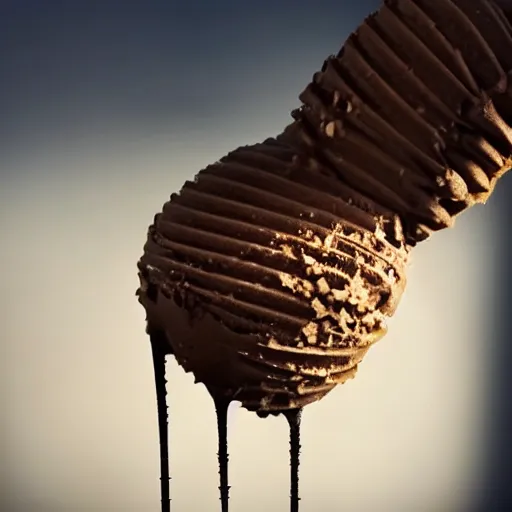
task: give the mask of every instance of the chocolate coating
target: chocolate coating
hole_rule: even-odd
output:
[[[510,24],[493,2],[482,0],[388,0],[378,12],[372,15],[352,34],[336,57],[329,58],[300,97],[304,106],[293,114],[298,123],[289,128],[290,137],[301,140],[306,150],[341,180],[348,183],[360,192],[400,215],[407,243],[413,245],[429,236],[432,232],[453,225],[453,217],[477,202],[486,202],[498,178],[511,166],[512,120],[512,32]]]
[[[270,140],[260,145],[239,149],[202,171],[165,205],[152,227],[140,265],[143,287],[141,299],[148,313],[148,320],[165,329],[176,357],[182,366],[207,385],[230,390],[246,407],[267,410],[298,407],[323,395],[337,384],[351,377],[368,348],[385,330],[385,316],[393,313],[404,287],[407,250],[403,243],[398,217],[392,226],[344,201],[335,193],[337,180],[329,176],[315,184],[316,173],[303,166],[293,151]],[[157,301],[147,300],[150,285],[158,292]],[[392,244],[387,238],[383,226],[389,229]]]
[[[166,203],[151,227],[139,266],[141,285],[138,296],[147,312],[148,328],[164,331],[177,361],[210,389],[217,389],[258,413],[278,412],[316,401],[337,385],[352,377],[370,346],[386,333],[386,317],[393,315],[405,286],[405,270],[411,248],[435,231],[452,225],[456,214],[489,197],[498,178],[512,165],[512,27],[497,6],[488,0],[390,0],[358,28],[336,57],[331,57],[300,96],[303,106],[292,114],[295,120],[280,135],[258,144],[240,148],[200,172]]]

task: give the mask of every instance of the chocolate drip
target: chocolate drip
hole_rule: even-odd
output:
[[[165,358],[169,351],[167,341],[164,334],[160,331],[148,328],[152,349],[153,361],[155,378],[158,420],[160,452],[159,450],[160,461],[161,501],[162,512],[171,512],[169,461],[168,436],[168,416],[166,398]]]
[[[299,494],[299,475],[300,453],[300,428],[302,413],[302,409],[291,409],[284,412],[284,414],[288,422],[290,431],[290,512],[299,512],[299,503],[300,499]]]
[[[231,399],[217,392],[211,392],[215,404],[218,434],[218,451],[219,479],[220,483],[219,488],[220,494],[221,508],[222,512],[228,512],[229,506],[229,491],[230,487],[228,483],[228,463],[229,459],[227,433],[228,409],[231,402]]]

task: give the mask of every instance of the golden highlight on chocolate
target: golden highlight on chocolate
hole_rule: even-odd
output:
[[[329,57],[300,96],[302,106],[292,113],[294,121],[278,136],[255,145],[241,147],[201,171],[167,202],[152,224],[139,266],[141,286],[137,294],[147,313],[148,333],[161,332],[167,351],[215,396],[226,397],[261,415],[299,409],[323,397],[338,384],[352,378],[370,346],[386,334],[386,319],[394,313],[406,284],[405,274],[411,249],[434,232],[452,226],[456,216],[474,204],[486,202],[498,180],[512,165],[512,27],[506,14],[491,0],[388,0],[351,35],[337,55]]]

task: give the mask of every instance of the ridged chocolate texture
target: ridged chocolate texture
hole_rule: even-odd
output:
[[[329,58],[300,97],[304,106],[293,114],[297,122],[289,127],[287,136],[295,140],[300,139],[309,154],[337,177],[380,204],[394,210],[402,218],[407,242],[412,245],[429,236],[432,232],[452,225],[453,217],[477,202],[486,202],[498,178],[511,166],[512,120],[512,27],[502,12],[492,1],[483,0],[388,0],[378,12],[370,16],[347,41],[337,56]]]
[[[162,295],[195,314],[194,327],[200,322],[196,315],[210,315],[224,327],[218,333],[213,326],[196,342],[179,345],[184,332],[174,332],[173,318],[163,325],[178,361],[207,384],[238,391],[237,398],[250,408],[281,408],[315,399],[352,375],[368,348],[385,330],[384,316],[392,314],[405,284],[404,269],[407,252],[403,244],[398,217],[392,226],[342,199],[337,180],[320,176],[304,167],[293,150],[269,140],[262,144],[238,149],[217,163],[200,172],[195,181],[186,183],[178,195],[173,195],[151,228],[140,267],[144,282],[157,284]],[[232,352],[224,357],[237,367],[237,375],[213,375],[209,368],[201,370],[204,353],[214,345]],[[159,295],[158,302],[167,302],[158,316],[158,324],[172,306]],[[225,329],[242,336],[227,342]],[[385,228],[392,234],[392,244],[386,239]]]
[[[294,113],[295,121],[277,138],[240,148],[203,170],[166,204],[152,225],[139,266],[141,282],[138,297],[146,309],[149,329],[163,331],[178,362],[209,388],[218,388],[250,409],[263,413],[299,407],[322,397],[336,385],[352,377],[369,347],[386,332],[385,319],[393,314],[405,286],[405,269],[410,248],[433,231],[452,225],[453,217],[476,202],[485,202],[498,178],[510,167],[512,148],[512,86],[509,74],[512,67],[512,28],[494,3],[483,0],[398,0],[388,2],[362,24],[336,57],[329,58],[300,97],[304,105]]]

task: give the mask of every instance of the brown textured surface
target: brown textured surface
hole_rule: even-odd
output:
[[[393,314],[405,286],[405,269],[410,248],[434,231],[452,225],[454,216],[476,202],[484,202],[510,163],[512,140],[512,86],[508,74],[512,68],[512,28],[493,3],[483,0],[389,0],[352,35],[337,56],[329,58],[300,97],[304,106],[294,113],[295,121],[277,138],[238,149],[202,171],[166,204],[150,228],[144,254],[139,263],[141,282],[139,297],[147,312],[149,329],[163,329],[179,363],[209,387],[223,390],[248,408],[262,412],[302,406],[317,399],[354,374],[369,347],[386,332],[385,318]]]
[[[298,124],[289,128],[291,139],[301,138],[306,151],[342,180],[400,215],[408,243],[413,244],[423,239],[432,232],[452,225],[454,216],[477,202],[485,202],[499,177],[510,167],[512,129],[509,125],[512,115],[512,83],[509,74],[512,69],[512,28],[495,5],[485,0],[390,0],[375,14],[369,17],[349,39],[337,56],[328,59],[301,96],[304,106],[293,114]]]
[[[185,369],[194,372],[198,380],[233,390],[246,406],[256,408],[274,392],[278,395],[265,408],[301,405],[350,377],[368,348],[385,330],[384,316],[393,312],[405,284],[404,272],[406,250],[401,243],[399,220],[389,230],[395,245],[387,241],[380,222],[332,193],[335,182],[331,177],[317,183],[325,185],[325,192],[314,188],[315,173],[304,169],[290,150],[268,141],[262,145],[239,149],[203,171],[167,203],[151,229],[140,267],[144,285],[154,283],[160,291],[156,306],[142,297],[150,323],[164,324],[176,356]],[[193,312],[194,321],[188,322],[189,312]]]

